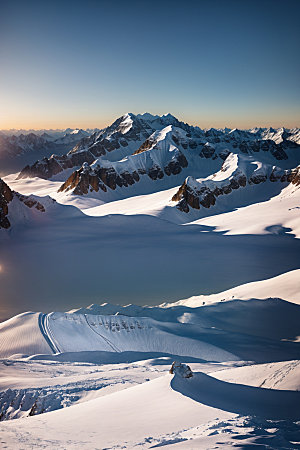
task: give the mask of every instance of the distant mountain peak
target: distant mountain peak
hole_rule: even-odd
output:
[[[151,120],[151,121],[156,119],[160,117],[159,115],[154,115],[148,112],[146,112],[142,114],[138,114],[137,117],[144,120]]]

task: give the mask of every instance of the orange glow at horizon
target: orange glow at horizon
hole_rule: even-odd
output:
[[[101,117],[99,120],[95,118],[87,119],[78,119],[70,118],[70,121],[65,119],[61,120],[45,120],[33,119],[32,116],[26,120],[19,118],[15,120],[11,119],[0,118],[0,130],[34,130],[38,131],[43,129],[47,130],[64,129],[70,128],[74,129],[78,128],[83,129],[92,128],[97,128],[102,129],[112,124],[118,117],[122,116],[125,112],[119,112],[114,115],[110,115],[105,118]],[[190,115],[180,115],[170,112],[180,120],[194,126],[198,126],[201,128],[222,128],[226,127],[231,128],[250,129],[256,127],[272,127],[277,128],[279,127],[292,128],[300,126],[300,117],[294,117],[286,118],[281,120],[277,118],[270,118],[263,120],[259,118],[250,120],[240,117],[237,119],[231,118],[227,120],[220,118],[211,118],[198,116],[198,118]]]

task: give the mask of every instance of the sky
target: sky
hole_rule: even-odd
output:
[[[47,128],[104,127],[126,112],[162,114],[169,112],[184,121],[203,127],[230,127],[249,128],[253,126],[300,126],[300,60],[299,55],[300,31],[299,22],[300,0],[192,0],[112,1],[100,0],[70,1],[62,0],[26,1],[0,1],[0,129],[16,128],[35,129]]]

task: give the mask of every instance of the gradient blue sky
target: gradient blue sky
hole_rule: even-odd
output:
[[[9,128],[103,127],[127,111],[135,112],[172,113],[183,120],[203,127],[216,126],[240,127],[263,126],[295,126],[300,124],[300,63],[299,52],[300,32],[299,23],[300,1],[286,0],[253,1],[247,0],[192,0],[112,1],[101,0],[71,1],[11,1],[0,1],[0,129]]]

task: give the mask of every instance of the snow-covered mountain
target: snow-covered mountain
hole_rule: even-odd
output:
[[[251,444],[271,441],[274,448],[293,448],[299,429],[297,422],[300,418],[299,401],[299,344],[298,339],[300,306],[276,298],[231,300],[201,301],[201,307],[187,307],[183,301],[175,305],[162,305],[154,308],[103,304],[64,313],[54,312],[47,314],[30,312],[18,315],[0,324],[0,365],[3,376],[0,380],[1,432],[2,442],[13,448],[17,447],[32,448],[33,443],[67,448],[79,443],[81,448],[114,447],[125,441],[127,447],[150,448],[187,442],[187,448],[207,448],[226,437],[223,445]],[[189,362],[189,379],[182,376],[180,361]],[[179,370],[168,372],[174,359]],[[49,430],[56,431],[55,439],[48,436]],[[116,413],[120,426],[115,429]]]
[[[243,130],[216,129],[202,130],[179,121],[169,114],[163,116],[126,114],[118,119],[110,126],[83,139],[66,154],[44,158],[20,173],[7,176],[4,181],[10,189],[25,196],[32,195],[45,209],[45,213],[27,216],[14,214],[13,204],[6,205],[11,226],[1,230],[1,244],[6,260],[21,275],[22,283],[12,289],[14,271],[8,271],[1,285],[8,305],[17,303],[22,285],[31,309],[36,310],[41,295],[33,284],[28,283],[31,271],[44,274],[35,280],[45,301],[58,306],[62,300],[68,305],[82,304],[88,291],[90,304],[98,298],[101,284],[101,298],[122,304],[137,302],[142,295],[145,303],[154,304],[206,293],[212,293],[212,279],[214,292],[232,288],[237,285],[276,276],[298,268],[298,238],[300,234],[299,207],[299,145],[288,138],[283,132],[283,142],[275,143],[265,129]],[[43,289],[49,270],[59,282],[60,290],[55,283]],[[122,289],[115,284],[111,285],[111,266],[117,272]],[[83,281],[78,288],[71,288],[75,274]],[[145,273],[151,274],[144,292]],[[181,282],[183,260],[185,269],[184,274],[185,283]],[[46,256],[42,265],[39,261],[41,251]],[[230,279],[229,270],[235,274],[234,281]],[[60,242],[59,247],[53,247],[51,242]],[[26,256],[27,252],[31,255],[29,265]],[[47,196],[57,201],[52,204]]]
[[[299,289],[300,215],[299,129],[205,130],[181,122],[169,113],[162,116],[146,114],[125,114],[104,130],[90,130],[74,145],[69,142],[83,133],[79,130],[64,130],[64,137],[45,131],[38,136],[47,143],[67,150],[27,165],[19,174],[11,173],[0,180],[0,282],[1,289],[0,326],[0,423],[1,444],[8,448],[140,448],[168,447],[189,448],[241,447],[296,448],[299,443],[299,379],[300,293]],[[190,378],[182,378],[180,370],[169,371],[174,361],[189,365]],[[69,143],[56,144],[61,138]]]
[[[18,156],[27,152],[32,152],[43,149],[49,149],[49,143],[51,140],[51,136],[44,133],[44,134],[40,136],[33,133],[27,134],[14,135],[10,136],[0,135],[0,158],[3,159],[10,157],[11,158]]]
[[[44,178],[50,178],[67,169],[79,167],[84,163],[92,165],[107,168],[107,161],[115,163],[129,157],[130,173],[134,179],[132,172],[136,171],[134,166],[137,159],[131,157],[142,152],[147,151],[154,163],[149,167],[137,162],[139,170],[153,173],[158,170],[164,172],[164,164],[173,166],[174,162],[172,150],[176,149],[185,155],[186,160],[190,157],[193,170],[199,172],[207,159],[216,160],[221,164],[222,160],[231,152],[250,154],[258,153],[263,162],[280,161],[283,168],[294,167],[299,159],[297,152],[297,137],[300,131],[296,129],[288,132],[281,129],[277,132],[283,138],[279,140],[277,135],[263,129],[247,131],[241,130],[215,129],[203,130],[181,122],[169,113],[163,116],[154,116],[148,113],[137,115],[128,113],[116,120],[113,124],[101,131],[95,133],[90,137],[84,138],[67,154],[60,156],[52,155],[50,159],[45,159],[23,169],[20,174],[20,178],[36,176]],[[161,148],[163,145],[170,154],[166,154],[162,162],[156,164],[153,149]],[[120,175],[129,171],[124,162],[120,167]],[[116,172],[113,164],[111,164],[111,171]],[[166,176],[171,174],[166,169]]]
[[[86,137],[90,136],[91,133],[82,129],[77,129],[71,130],[73,129],[68,129],[67,131],[66,129],[64,135],[58,138],[54,141],[57,145],[66,144],[70,145],[71,144],[75,144],[82,139]]]
[[[208,208],[215,205],[219,198],[224,195],[229,195],[238,190],[245,188],[252,194],[254,203],[260,200],[256,193],[254,187],[263,183],[291,183],[297,186],[300,184],[300,166],[294,169],[290,169],[284,170],[276,166],[261,163],[252,157],[232,153],[228,155],[221,168],[220,171],[204,179],[195,179],[189,176],[172,198],[173,201],[178,202],[177,207],[182,211],[188,213],[191,208],[199,210],[201,207]]]
[[[17,172],[27,164],[32,164],[38,159],[49,157],[54,153],[59,155],[64,154],[74,147],[79,141],[85,137],[89,136],[96,130],[67,129],[69,130],[45,130],[31,131],[17,130],[5,131],[0,133],[0,175]]]

